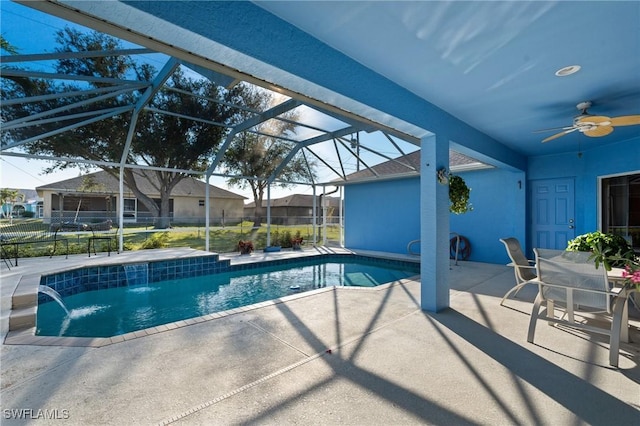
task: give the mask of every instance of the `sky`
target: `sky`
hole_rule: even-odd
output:
[[[87,30],[85,28],[7,0],[0,0],[0,30],[3,36],[9,43],[18,48],[20,54],[41,53],[53,52],[55,47],[55,32],[67,26]],[[45,175],[43,170],[53,164],[48,161],[20,158],[2,154],[0,158],[0,188],[33,189],[39,186],[79,176],[81,171],[74,168]],[[388,146],[382,150],[386,155],[397,156],[397,152],[380,132],[371,134],[361,133],[360,139],[363,144],[371,147]],[[319,127],[331,129],[336,125],[336,121],[307,108],[302,108],[303,115]],[[314,152],[322,156],[336,169],[340,168],[332,142],[327,144],[313,146]],[[298,186],[292,189],[271,188],[272,199],[295,193],[312,194],[312,188],[308,186]],[[228,186],[225,179],[221,177],[213,177],[209,183],[222,188],[246,196],[251,201],[252,196],[250,191]],[[145,55],[145,59],[159,70],[164,64],[163,55]],[[325,167],[318,170],[321,183],[331,180],[337,177]],[[363,157],[370,165],[385,161],[379,157],[364,153]],[[346,167],[351,167],[355,172],[355,160],[347,157],[343,158]],[[46,63],[38,63],[37,69],[43,71],[52,71],[51,66]],[[415,149],[406,144],[402,147],[406,153]],[[300,131],[297,137],[304,136]],[[397,141],[401,146],[404,142]],[[322,189],[317,189],[319,194]]]

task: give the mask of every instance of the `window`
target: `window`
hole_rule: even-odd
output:
[[[205,200],[199,200],[199,205],[200,207],[204,207],[205,205]]]
[[[137,199],[133,198],[124,198],[123,203],[124,212],[123,215],[123,222],[135,222],[137,215]]]
[[[634,174],[632,175],[620,176],[602,179],[602,232],[620,235],[630,240],[634,248],[640,248],[640,174]]]

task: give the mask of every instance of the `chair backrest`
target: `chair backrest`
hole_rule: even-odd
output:
[[[508,255],[513,264],[520,281],[528,281],[537,277],[529,262],[522,250],[519,242],[516,238],[510,237],[510,238],[499,239],[505,246]]]
[[[572,289],[574,305],[611,312],[610,298],[612,297],[605,267],[596,268],[594,261],[590,259],[592,253],[555,250],[534,249],[536,256],[536,265],[540,290],[544,298],[558,301],[567,302],[567,289]]]

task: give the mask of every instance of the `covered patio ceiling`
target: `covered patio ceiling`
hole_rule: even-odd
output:
[[[615,117],[640,114],[640,6],[637,2],[575,1],[476,2],[456,1],[411,2],[371,1],[345,2],[293,2],[271,1],[239,2],[88,2],[65,0],[61,1],[17,1],[28,6],[94,28],[218,72],[287,94],[309,105],[320,106],[350,119],[383,126],[391,135],[416,139],[436,130],[447,114],[510,150],[511,157],[556,154],[614,144],[640,135],[636,120],[626,121],[634,125],[615,125],[615,130],[606,136],[590,137],[571,127],[580,102],[591,101],[590,115]],[[406,90],[433,105],[420,112],[429,122],[427,127],[403,121],[377,108],[391,84]],[[342,95],[374,82],[382,86],[372,86],[366,106]],[[549,143],[540,143],[545,137],[568,130],[562,137]],[[382,78],[360,78],[363,67]],[[581,67],[576,74],[554,73],[574,66]],[[406,104],[407,98],[384,100]],[[471,149],[467,140],[455,141]]]

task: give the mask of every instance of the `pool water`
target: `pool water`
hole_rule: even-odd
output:
[[[416,275],[418,270],[397,269],[386,264],[382,267],[376,266],[374,262],[359,261],[323,261],[285,267],[281,265],[245,271],[229,272],[184,279],[171,280],[153,283],[90,291],[64,297],[63,302],[69,312],[68,316],[59,303],[51,302],[40,303],[37,312],[36,335],[88,337],[108,337],[182,320],[280,298],[292,294],[330,286],[372,287]]]

